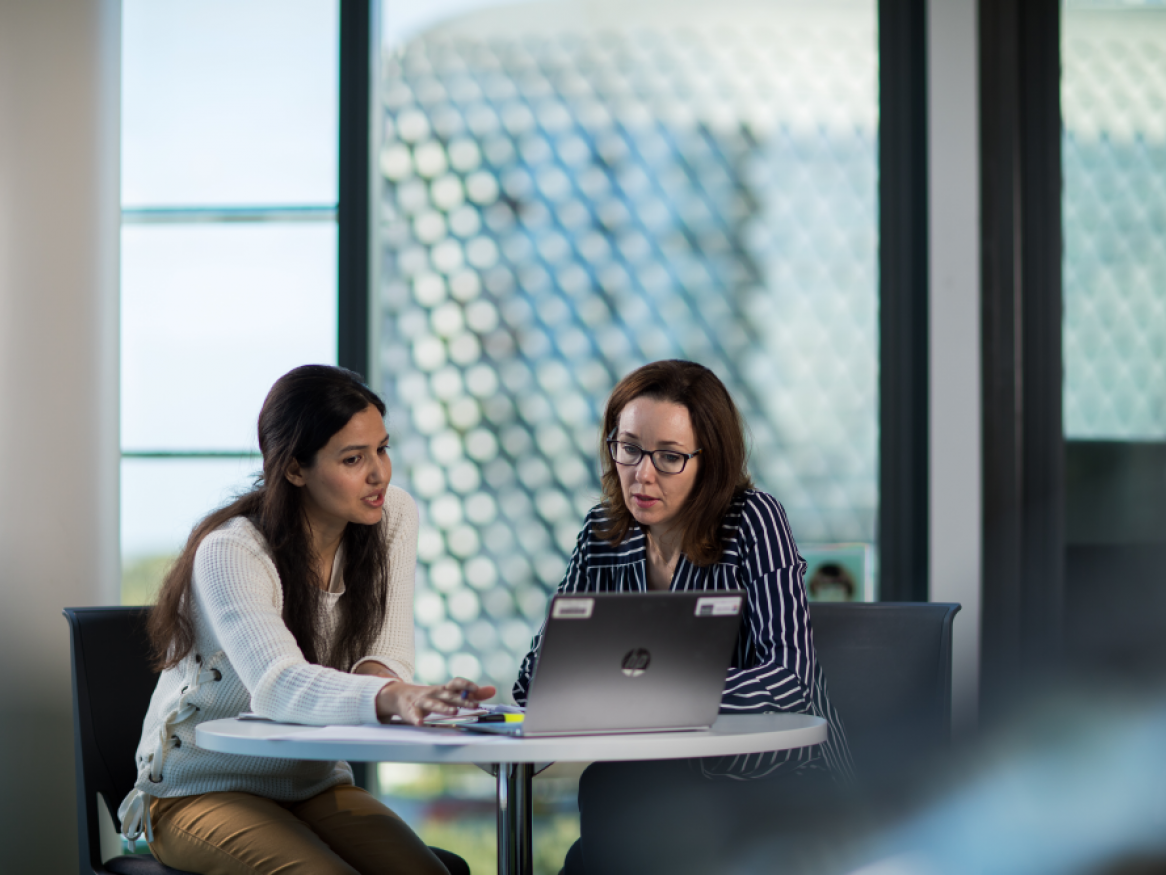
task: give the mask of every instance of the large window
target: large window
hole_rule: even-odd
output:
[[[1065,435],[1074,440],[1166,441],[1166,112],[1166,9],[1156,3],[1071,2],[1063,17],[1062,82],[1065,259],[1064,264]]]
[[[658,358],[691,358],[712,367],[732,389],[751,427],[754,477],[784,503],[811,573],[829,562],[853,583],[856,598],[872,598],[877,484],[877,53],[874,3],[842,1],[825,4],[545,3],[499,6],[442,21],[440,3],[419,10],[386,7],[388,45],[381,84],[378,282],[374,291],[374,379],[389,403],[395,479],[415,496],[422,511],[416,608],[419,677],[429,681],[459,673],[492,681],[506,695],[562,575],[585,513],[598,497],[598,419],[614,382],[638,365]],[[384,765],[379,778],[396,803],[420,802],[412,819],[435,841],[442,833],[442,808],[423,803],[441,789],[466,815],[491,809],[486,776]],[[555,873],[578,831],[574,771],[561,765],[535,783],[539,871]],[[466,844],[467,831],[492,832],[490,822],[465,817],[458,846],[478,870],[491,864]]]
[[[1166,263],[1166,7],[1156,2],[1102,3],[1073,1],[1063,11],[1061,104],[1063,116],[1064,319],[1063,323],[1066,571],[1065,576],[1066,650],[1095,671],[1111,670],[1125,679],[1161,662],[1162,568],[1166,560]]]
[[[197,519],[247,486],[258,467],[255,423],[264,395],[277,376],[300,363],[336,361],[336,281],[337,3],[320,0],[158,2],[126,0],[123,13],[123,86],[121,386],[123,602],[147,602]]]
[[[812,567],[828,558],[847,567],[859,597],[868,596],[877,503],[877,69],[874,4],[829,4],[651,5],[546,3],[495,8],[399,36],[386,61],[383,87],[380,285],[376,293],[377,372],[390,404],[396,478],[418,498],[422,513],[417,609],[420,676],[433,681],[451,672],[488,677],[506,691],[543,615],[548,593],[560,582],[584,514],[598,496],[597,421],[613,383],[639,364],[661,358],[691,358],[712,367],[732,389],[752,430],[752,470],[760,485],[780,497]]]

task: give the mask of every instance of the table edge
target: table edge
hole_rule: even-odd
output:
[[[582,762],[681,758],[753,754],[811,746],[826,741],[828,729],[826,719],[812,715],[783,713],[756,715],[722,715],[710,730],[691,732],[624,733],[603,735],[514,738],[468,734],[446,729],[443,734],[457,732],[463,743],[428,743],[423,739],[382,741],[330,739],[297,740],[294,736],[334,728],[246,721],[230,718],[204,722],[196,728],[196,744],[205,750],[243,756],[311,760],[348,760],[360,762],[474,763]],[[760,726],[778,727],[741,731],[742,723]],[[278,731],[280,738],[264,737]],[[333,727],[341,731],[351,727]]]

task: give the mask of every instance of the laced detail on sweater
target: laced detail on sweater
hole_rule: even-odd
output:
[[[181,740],[172,731],[175,726],[187,720],[199,711],[199,707],[189,701],[199,690],[204,683],[220,681],[223,676],[218,669],[202,667],[201,658],[196,655],[192,671],[193,676],[182,689],[177,707],[168,714],[160,727],[154,750],[143,758],[139,765],[138,783],[148,777],[149,783],[158,784],[163,781],[165,760],[169,751],[181,747]],[[144,834],[148,843],[153,841],[152,823],[150,816],[150,802],[152,794],[136,786],[119,807],[118,814],[124,839],[131,844]]]

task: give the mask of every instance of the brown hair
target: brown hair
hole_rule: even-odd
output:
[[[294,369],[277,380],[264,401],[258,420],[259,443],[264,469],[251,490],[213,512],[195,526],[175,564],[166,575],[148,622],[155,669],[174,667],[194,648],[195,634],[191,612],[193,567],[197,550],[207,535],[238,515],[249,519],[266,539],[274,558],[283,594],[283,618],[308,662],[321,663],[324,643],[318,639],[317,619],[322,596],[312,556],[301,490],[285,477],[293,461],[310,469],[319,450],[358,413],[373,405],[383,417],[386,405],[354,372],[333,366],[309,365]],[[345,596],[340,602],[340,620],[327,664],[345,671],[368,651],[383,623],[388,589],[388,554],[381,523],[374,525],[347,524],[343,535]]]
[[[620,415],[628,403],[642,396],[686,407],[691,420],[696,446],[700,451],[699,468],[692,491],[677,517],[683,534],[681,550],[694,565],[706,566],[718,561],[723,551],[720,534],[722,521],[735,495],[754,486],[747,470],[748,456],[744,423],[727,389],[712,371],[699,364],[678,359],[649,363],[627,375],[613,390],[605,410],[600,441],[602,499],[609,523],[596,534],[614,545],[623,542],[635,521],[624,501],[619,475],[604,442],[617,432]]]

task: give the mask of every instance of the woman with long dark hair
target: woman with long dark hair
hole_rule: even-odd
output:
[[[439,686],[413,685],[412,593],[417,539],[417,509],[407,493],[391,485],[384,403],[354,373],[337,367],[310,365],[294,369],[275,383],[262,406],[258,430],[264,471],[255,488],[199,522],[163,584],[148,625],[159,676],[137,753],[138,779],[119,811],[123,833],[130,840],[144,833],[156,857],[169,866],[206,875],[360,873],[446,873],[443,864],[395,814],[353,783],[348,764],[233,756],[199,749],[194,732],[198,723],[251,711],[273,720],[306,724],[360,724],[399,718],[416,725],[429,713],[454,714],[461,703],[483,701],[496,691],[459,678]]]

